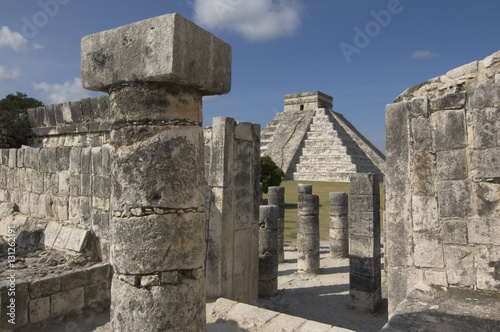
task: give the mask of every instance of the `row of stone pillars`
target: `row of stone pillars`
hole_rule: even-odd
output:
[[[350,272],[350,304],[353,309],[365,312],[376,312],[381,302],[380,234],[380,211],[379,180],[377,175],[371,174],[356,174],[351,176],[350,189],[350,196],[342,192],[331,192],[329,198],[330,246],[330,255],[335,258],[349,258]],[[260,259],[259,273],[260,277],[259,296],[271,296],[277,288],[278,259],[273,254],[283,249],[283,244],[278,242],[278,215],[284,215],[284,187],[269,187],[269,196],[273,198],[267,202],[270,204],[274,203],[278,206],[261,206]],[[297,248],[298,254],[297,264],[299,272],[318,274],[320,266],[319,197],[312,194],[312,184],[298,184]],[[271,241],[276,241],[277,249]]]

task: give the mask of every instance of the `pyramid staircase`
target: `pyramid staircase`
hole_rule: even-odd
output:
[[[344,129],[334,118],[330,110],[318,109],[308,130],[299,154],[298,161],[295,165],[293,176],[293,180],[312,181],[349,182],[350,175],[356,173],[380,173],[380,171],[370,160],[357,144],[351,138]]]

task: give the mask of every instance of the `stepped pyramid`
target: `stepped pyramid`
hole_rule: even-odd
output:
[[[344,182],[349,182],[351,173],[376,173],[383,174],[385,167],[385,156],[349,122],[341,114],[332,111],[333,97],[318,91],[286,95],[284,99],[284,111],[276,115],[275,119],[269,122],[261,131],[261,156],[268,155],[285,173],[285,180]]]

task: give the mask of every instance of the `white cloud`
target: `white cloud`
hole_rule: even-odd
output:
[[[195,21],[202,26],[209,28],[216,28],[232,30],[241,34],[248,40],[266,40],[276,38],[287,35],[291,35],[297,30],[301,23],[300,16],[301,7],[298,0],[254,0],[250,1],[240,0],[194,0],[194,11]]]
[[[416,50],[412,55],[413,58],[418,59],[433,58],[437,57],[437,54],[430,52],[432,51],[424,50]]]
[[[19,68],[17,67],[14,68],[10,70],[8,69],[4,66],[0,66],[0,81],[5,81],[14,80],[18,78],[20,76],[21,72]]]
[[[39,50],[37,49],[42,49],[45,47],[41,45],[36,43],[33,43],[32,45],[33,49]]]
[[[37,83],[32,84],[35,90],[40,91],[45,96],[49,99],[50,103],[61,103],[63,102],[79,100],[83,98],[90,97],[90,92],[82,88],[81,82],[81,78],[75,78],[71,81],[68,81],[62,84],[49,84],[45,82]]]
[[[7,26],[2,26],[0,29],[0,47],[8,47],[12,48],[16,52],[23,50],[27,48],[28,42],[26,38],[22,35],[20,33],[11,31]]]

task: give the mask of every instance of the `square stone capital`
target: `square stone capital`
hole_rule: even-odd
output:
[[[137,82],[153,82],[175,84],[192,88],[198,90],[204,95],[224,94],[230,92],[231,82],[231,46],[182,16],[174,13],[148,19],[114,29],[101,32],[83,37],[81,45],[81,70],[82,84],[85,89],[108,92],[112,87]]]

